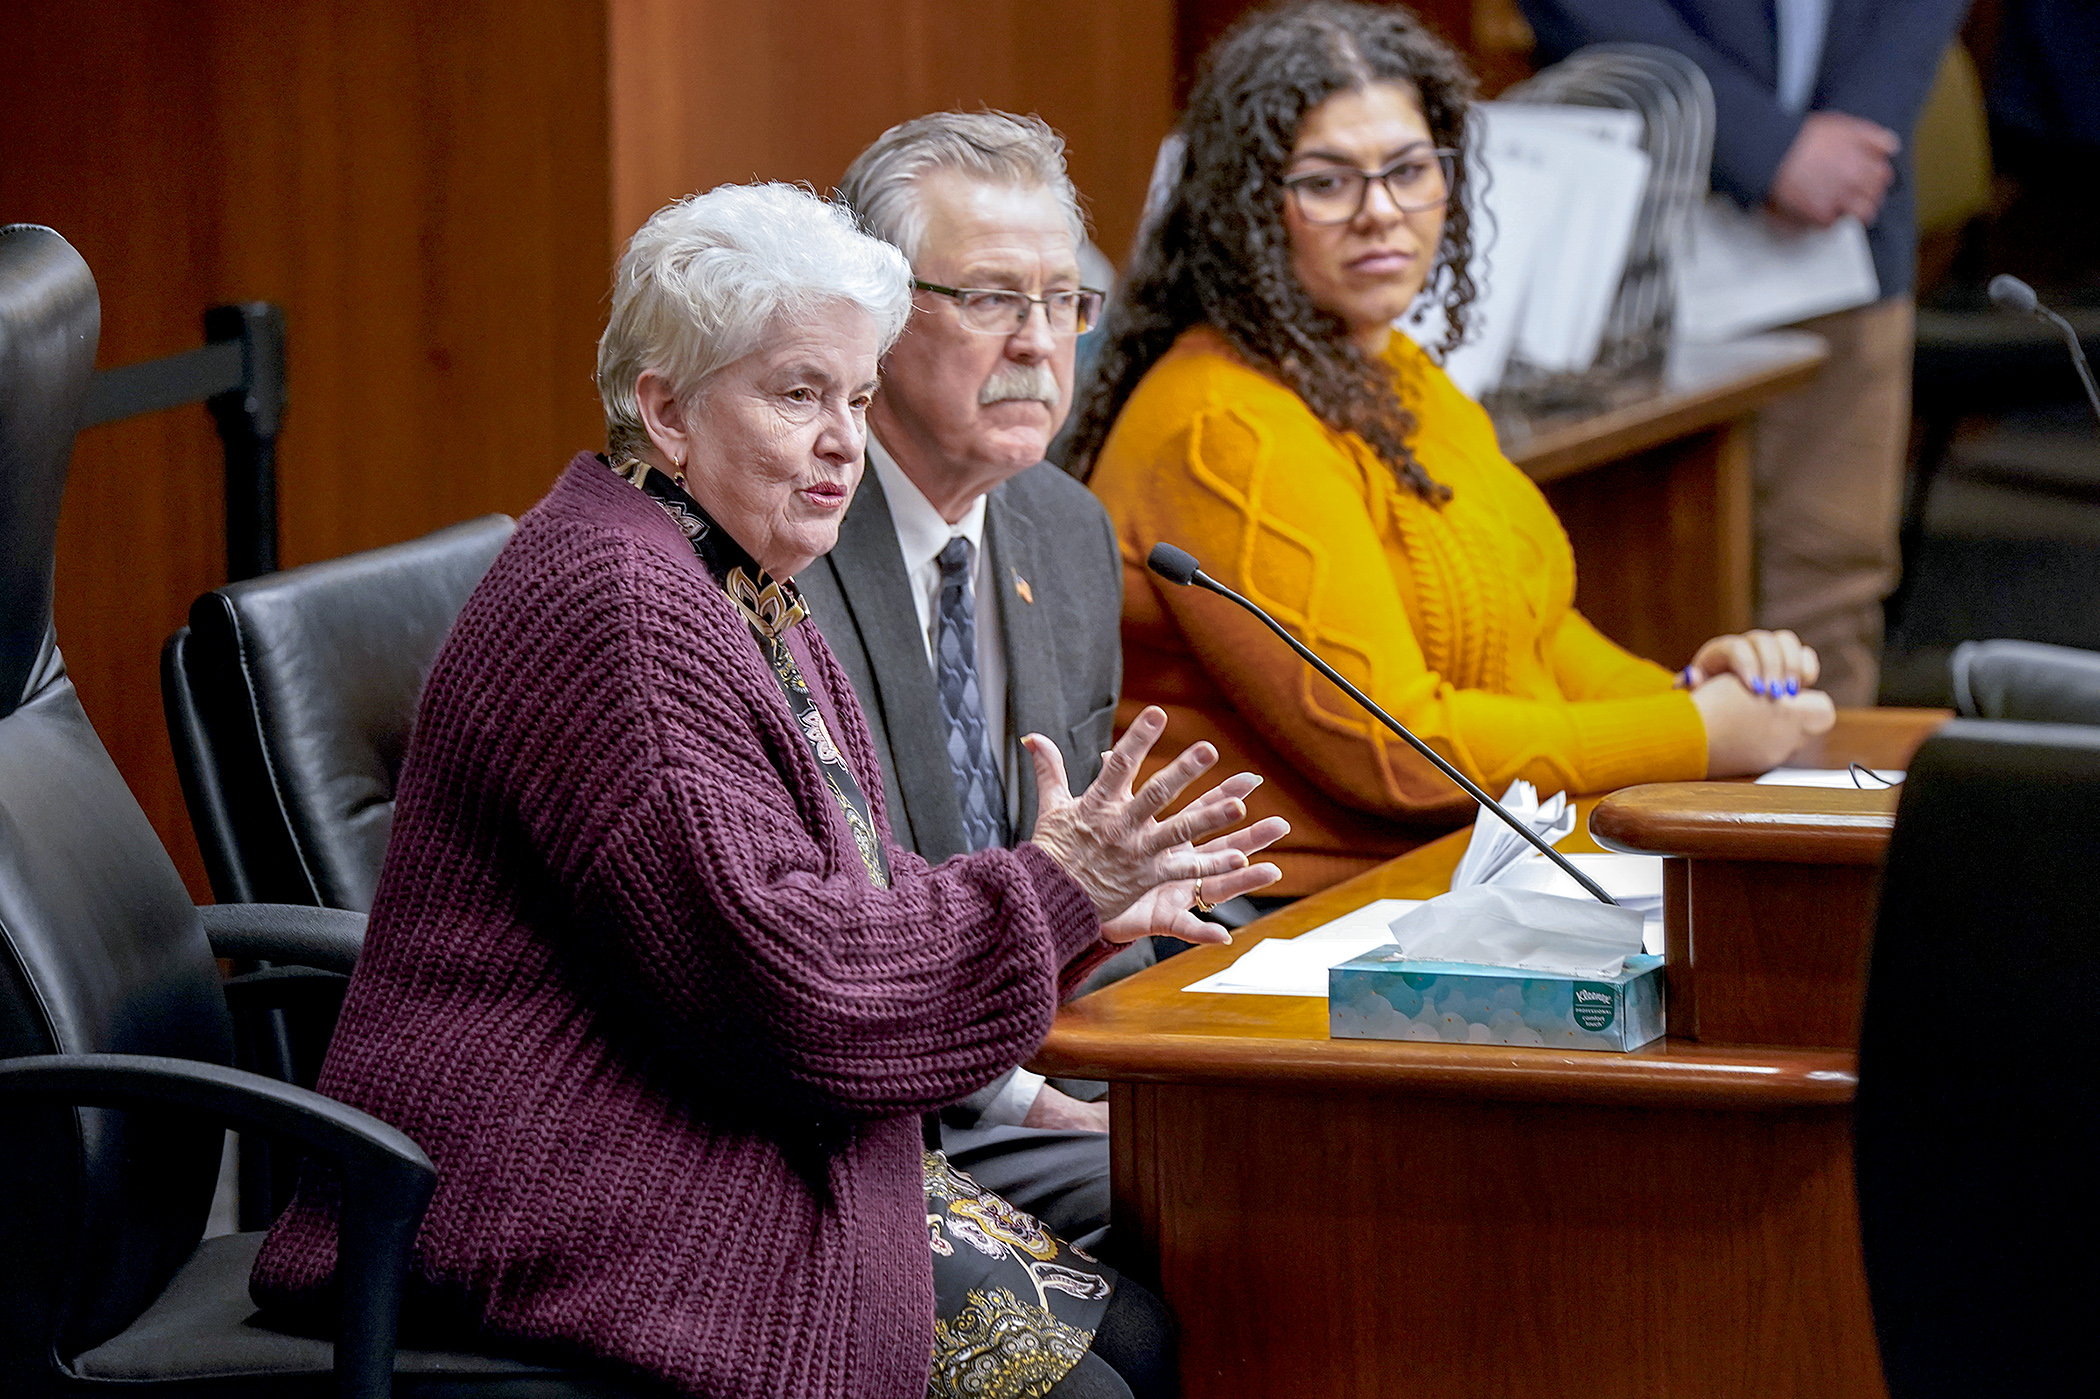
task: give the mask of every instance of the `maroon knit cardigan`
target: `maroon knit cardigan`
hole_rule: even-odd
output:
[[[895,885],[873,888],[837,807],[750,632],[658,505],[585,453],[520,525],[466,606],[435,664],[422,700],[365,944],[318,1087],[406,1131],[437,1163],[439,1184],[417,1240],[407,1323],[438,1321],[627,1367],[691,1395],[923,1399],[934,1312],[922,1182],[920,1115],[962,1097],[1028,1056],[1047,1033],[1062,987],[1109,951],[1084,892],[1034,846],[978,852],[933,869],[891,840],[867,726],[827,645],[805,622],[791,644],[881,825]],[[308,1186],[268,1236],[251,1281],[258,1304],[311,1317],[327,1305],[335,1255],[332,1189]]]

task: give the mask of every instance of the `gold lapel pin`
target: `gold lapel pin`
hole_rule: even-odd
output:
[[[1032,605],[1034,600],[1031,587],[1027,580],[1014,571],[1013,576],[1015,589],[1024,602]]]

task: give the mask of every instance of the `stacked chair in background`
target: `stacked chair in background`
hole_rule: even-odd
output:
[[[369,912],[391,826],[394,794],[424,677],[453,620],[514,527],[510,517],[492,514],[408,542],[232,583],[201,596],[162,652],[163,701],[184,795],[215,897],[222,904],[269,903]],[[341,980],[241,1028],[240,1059],[286,1081],[313,1087],[340,1006]],[[260,1229],[284,1206],[295,1183],[297,1162],[246,1136],[240,1141],[239,1208],[242,1228]],[[241,963],[239,970],[262,978],[275,970],[266,964]]]

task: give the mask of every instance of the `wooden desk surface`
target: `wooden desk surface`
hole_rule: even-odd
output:
[[[1844,1048],[1741,1046],[1670,1037],[1630,1054],[1563,1052],[1541,1049],[1328,1038],[1326,1003],[1320,998],[1188,993],[1181,988],[1231,964],[1254,942],[1270,937],[1294,937],[1378,898],[1427,898],[1444,891],[1471,832],[1467,827],[1374,870],[1287,907],[1239,931],[1233,946],[1199,947],[1066,1007],[1032,1064],[1039,1072],[1116,1081],[1227,1084],[1293,1084],[1512,1100],[1723,1107],[1738,1110],[1849,1102],[1854,1089],[1856,1056]],[[1624,829],[1692,833],[1688,839],[1747,839],[1799,850],[1807,840],[1835,841],[1852,858],[1876,859],[1894,808],[1891,793],[1728,784],[1659,784],[1604,799],[1622,811]],[[1945,711],[1844,711],[1832,732],[1794,758],[1798,765],[1902,766]],[[1580,802],[1584,823],[1561,847],[1573,851],[1601,849],[1588,833],[1597,800]],[[1863,857],[1853,848],[1857,832],[1871,837],[1875,852]]]
[[[1661,384],[1596,413],[1535,416],[1519,422],[1496,422],[1505,453],[1537,482],[1550,482],[1741,417],[1778,395],[1808,383],[1827,358],[1825,342],[1810,333],[1780,331],[1716,345],[1683,346],[1673,351]]]
[[[1592,836],[1606,848],[1627,853],[1827,864],[1871,865],[1880,863],[1893,824],[1898,792],[1892,788],[1865,790],[1743,786],[1718,783],[1675,783],[1640,786],[1610,795],[1592,812]]]
[[[1856,865],[1878,865],[1893,825],[1899,789],[1767,787],[1728,783],[1647,784],[1608,795],[1597,804],[1589,824],[1591,835],[1605,848],[1626,852],[1727,860]],[[1876,769],[1903,769],[1926,737],[1951,717],[1951,711],[1936,709],[1846,710],[1837,726],[1789,759],[1789,766],[1841,768],[1853,763]]]

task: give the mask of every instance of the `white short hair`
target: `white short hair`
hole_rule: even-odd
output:
[[[920,117],[891,127],[856,158],[841,181],[837,196],[853,208],[869,232],[896,246],[916,263],[921,251],[927,220],[918,185],[925,175],[948,170],[987,184],[1049,189],[1057,198],[1070,225],[1075,250],[1087,244],[1086,220],[1066,167],[1064,139],[1039,117],[988,110],[980,112],[943,112]]]
[[[648,441],[635,394],[642,373],[658,373],[669,382],[681,404],[691,404],[712,374],[759,348],[776,322],[839,301],[857,306],[875,321],[884,354],[900,333],[911,311],[911,270],[898,249],[859,230],[852,212],[801,187],[779,183],[724,185],[659,209],[630,239],[615,273],[610,317],[598,347],[597,380],[606,416],[608,449],[617,461]]]

